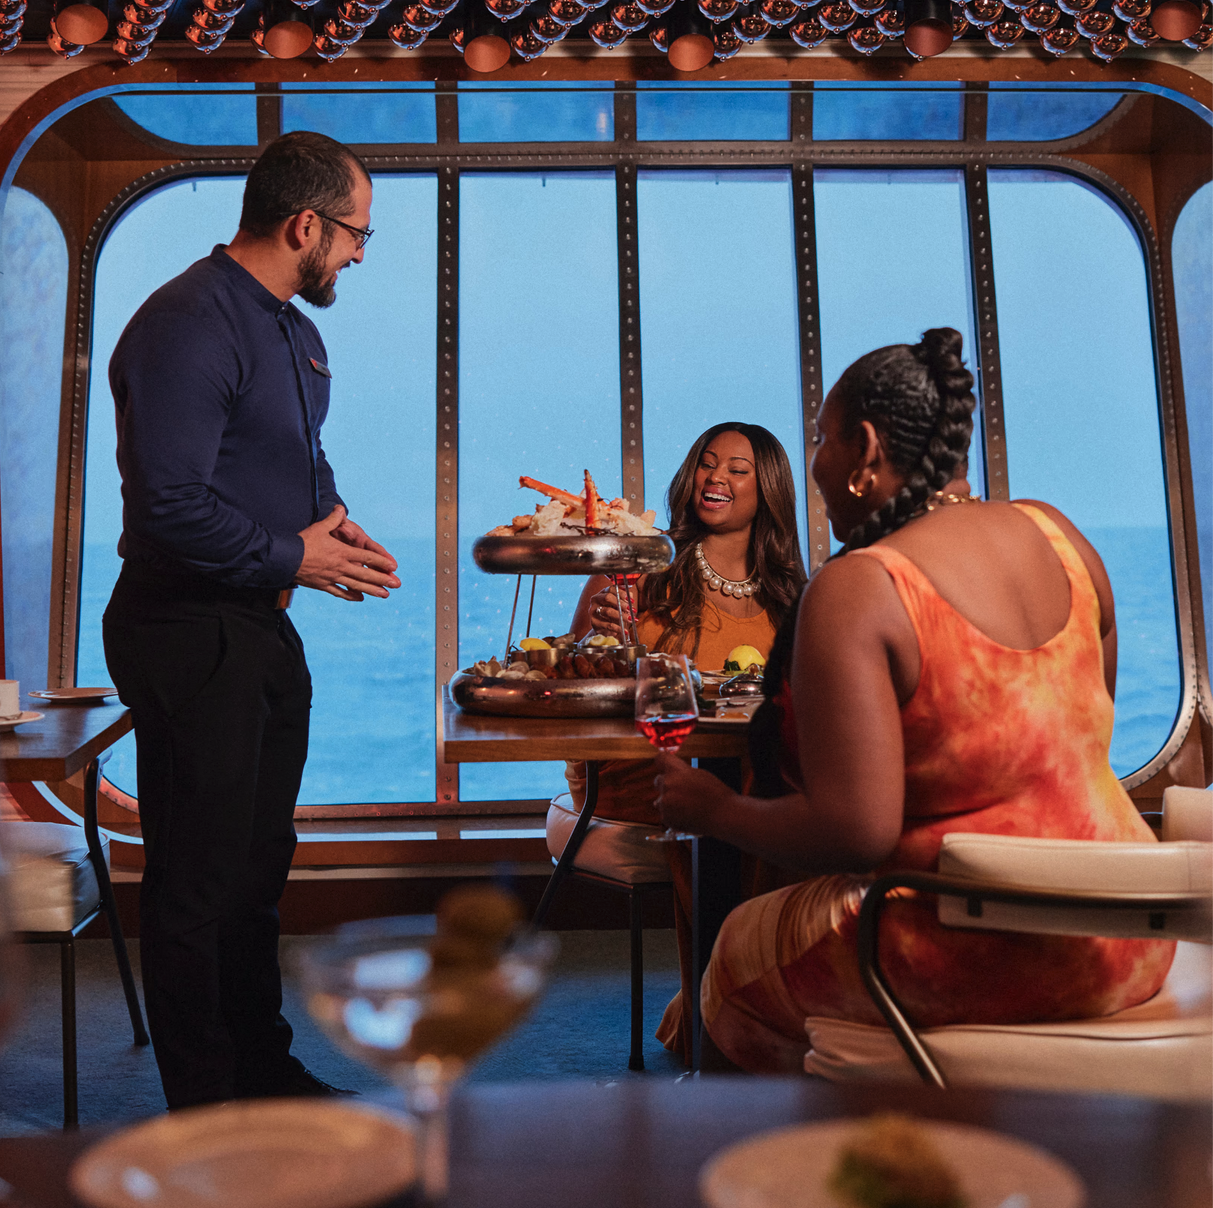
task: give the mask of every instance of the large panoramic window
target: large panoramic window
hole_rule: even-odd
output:
[[[617,255],[613,172],[563,172],[559,173],[464,173],[460,191],[460,654],[462,665],[505,653],[516,579],[482,573],[470,559],[475,537],[546,501],[534,491],[518,488],[521,474],[577,493],[589,468],[604,496],[621,491]],[[550,797],[564,788],[561,765],[549,764],[463,765],[460,770],[461,797],[468,800]],[[567,633],[582,583],[578,578],[539,577],[530,632],[537,636]],[[513,640],[525,635],[531,582],[527,579]]]
[[[990,197],[1011,496],[1043,499],[1061,509],[1090,539],[1106,565],[1116,598],[1119,662],[1112,764],[1122,777],[1143,766],[1159,751],[1173,727],[1180,699],[1180,672],[1163,461],[1145,264],[1139,240],[1121,211],[1106,196],[1071,176],[1041,171],[992,170]]]
[[[23,690],[46,687],[56,473],[61,387],[62,346],[67,289],[68,257],[64,236],[50,210],[32,194],[13,187],[6,198],[0,232],[0,347],[5,351],[0,358],[0,508],[3,540],[5,677],[19,679]]]
[[[1173,237],[1172,254],[1177,316],[1182,360],[1182,376],[1199,547],[1199,554],[1207,654],[1213,651],[1213,184],[1206,184],[1188,201],[1177,222]]]
[[[435,296],[436,268],[436,183],[432,174],[375,178],[376,239],[364,263],[342,274],[338,303],[325,312],[307,310],[325,340],[333,377],[332,401],[322,440],[353,518],[399,558],[404,586],[389,599],[347,604],[317,592],[298,591],[291,615],[307,647],[314,691],[311,742],[299,804],[432,800],[435,781],[434,759],[408,758],[404,752],[434,749],[433,672]],[[120,333],[135,310],[152,291],[232,236],[239,218],[243,179],[212,178],[175,183],[150,195],[123,217],[107,240],[98,259],[87,454],[78,683],[108,683],[100,634],[101,615],[121,566],[115,546],[122,526],[112,404],[105,369]],[[122,790],[137,793],[132,739],[120,741],[106,773]],[[408,215],[408,222],[379,219],[378,214]],[[348,758],[355,739],[360,757]]]
[[[458,241],[459,665],[504,653],[517,581],[480,572],[470,557],[476,537],[540,502],[517,484],[522,474],[577,492],[588,468],[605,496],[621,493],[628,439],[643,457],[645,502],[665,524],[665,489],[696,435],[732,418],[765,425],[785,444],[796,478],[803,549],[825,540],[807,531],[801,321],[817,322],[825,390],[855,358],[882,344],[916,341],[929,326],[959,328],[971,366],[976,357],[962,145],[964,97],[961,87],[813,86],[813,136],[826,157],[874,140],[949,158],[950,167],[814,166],[814,230],[802,240],[801,264],[816,256],[817,296],[798,277],[790,135],[795,93],[786,83],[503,83],[462,81],[453,98],[462,148],[450,236]],[[1103,554],[1117,594],[1121,657],[1112,763],[1123,777],[1147,765],[1170,736],[1179,702],[1180,664],[1147,277],[1138,238],[1114,202],[1072,175],[998,167],[988,175],[1011,494],[1046,498],[1071,515]],[[432,157],[423,172],[375,175],[374,238],[363,264],[342,275],[335,307],[309,313],[325,338],[334,382],[323,441],[354,519],[398,557],[403,585],[389,600],[352,605],[301,590],[290,613],[307,646],[315,690],[311,745],[300,805],[436,808],[435,533],[439,192]],[[8,671],[32,683],[45,676],[53,515],[66,251],[48,210],[14,189],[4,217],[0,267],[22,285],[0,295],[0,336],[17,357],[0,365],[0,381],[40,382],[0,410]],[[107,683],[99,621],[119,568],[120,498],[106,366],[122,328],[150,292],[235,233],[244,181],[213,174],[169,184],[146,196],[115,223],[97,258],[86,463],[77,683]],[[282,85],[276,110],[244,85],[125,93],[100,102],[169,141],[252,146],[276,113],[284,130],[317,128],[395,164],[434,150],[439,126],[433,85]],[[1211,588],[1209,185],[1180,217],[1172,253],[1208,624]],[[987,139],[1007,143],[1067,139],[1136,101],[1115,90],[1005,89],[987,91]],[[459,799],[504,812],[564,789],[560,764],[461,764]],[[567,632],[582,581],[543,576],[521,584],[513,637]],[[621,341],[638,352],[643,424],[626,432],[621,414]],[[637,165],[632,247],[619,227],[618,164]],[[123,741],[107,771],[120,788],[137,794],[132,740]],[[620,266],[636,274],[638,313],[620,330]],[[974,490],[986,494],[983,434],[978,414],[969,469]],[[634,104],[636,142],[614,141],[629,119]]]
[[[916,343],[928,328],[948,326],[961,331],[968,365],[975,366],[962,172],[958,170],[888,170],[819,170],[814,174],[823,377],[826,392],[854,360],[877,347],[894,343]],[[970,453],[970,481],[975,492],[986,494],[980,413],[977,413]],[[868,225],[862,238],[836,239],[835,232],[848,229],[856,213],[881,213],[882,221]],[[831,550],[837,550],[841,544],[831,535]]]
[[[638,184],[642,375],[644,402],[645,504],[666,524],[665,491],[699,433],[716,423],[736,420],[764,425],[782,442],[791,462],[803,511],[805,477],[790,171],[783,170],[651,171],[642,171]]]

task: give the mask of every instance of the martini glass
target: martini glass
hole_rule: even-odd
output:
[[[635,720],[637,728],[657,750],[675,754],[697,724],[699,715],[694,685],[686,656],[658,652],[638,659],[635,701]],[[655,842],[669,842],[690,839],[696,837],[667,827],[663,833],[646,835],[646,839]]]
[[[451,1090],[469,1063],[520,1020],[539,994],[557,945],[551,936],[521,930],[497,950],[457,938],[418,933],[428,921],[402,916],[350,924],[304,951],[300,964],[309,1012],[326,1033],[347,1055],[381,1073],[398,1086],[419,1126],[419,1170],[424,1205],[445,1204],[449,1180],[448,1107]]]

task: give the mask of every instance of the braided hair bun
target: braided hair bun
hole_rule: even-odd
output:
[[[854,362],[842,375],[837,387],[843,408],[845,429],[850,434],[863,420],[873,423],[894,468],[906,478],[902,488],[849,534],[845,550],[865,547],[897,530],[910,519],[934,492],[944,489],[966,460],[973,426],[973,378],[961,359],[963,337],[951,327],[927,330],[918,345],[895,345],[877,349]]]

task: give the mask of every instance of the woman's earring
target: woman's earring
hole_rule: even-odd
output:
[[[866,492],[863,488],[857,487],[853,481],[848,481],[848,489],[851,494],[858,498],[863,498]]]

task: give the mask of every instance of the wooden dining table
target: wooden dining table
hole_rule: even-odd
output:
[[[1071,1166],[1086,1188],[1085,1208],[1208,1208],[1211,1200],[1210,1161],[1213,1145],[1213,1112],[1208,1105],[1192,1106],[1117,1096],[1046,1094],[999,1090],[937,1090],[923,1086],[870,1083],[832,1084],[805,1077],[716,1076],[673,1079],[637,1075],[606,1083],[584,1081],[468,1085],[457,1092],[452,1112],[450,1208],[694,1208],[701,1203],[696,1183],[703,1164],[725,1146],[767,1130],[893,1110],[924,1118],[992,1129],[1046,1151]],[[15,1189],[11,1203],[26,1208],[80,1208],[68,1189],[68,1167],[83,1149],[112,1130],[101,1129],[0,1139],[0,1177]],[[806,1195],[805,1206],[829,1202]]]
[[[554,760],[585,760],[587,769],[586,800],[533,918],[536,925],[542,925],[555,894],[568,875],[597,805],[599,767],[604,760],[651,760],[654,750],[630,717],[571,718],[533,718],[475,715],[459,709],[444,686],[442,723],[443,759],[448,763],[523,762]],[[742,897],[740,852],[733,846],[711,838],[697,837],[690,840],[692,872],[692,952],[693,984],[699,985],[721,923]],[[682,744],[679,752],[738,788],[747,754],[747,725],[704,719]],[[691,995],[692,1065],[699,1067],[699,996]]]

